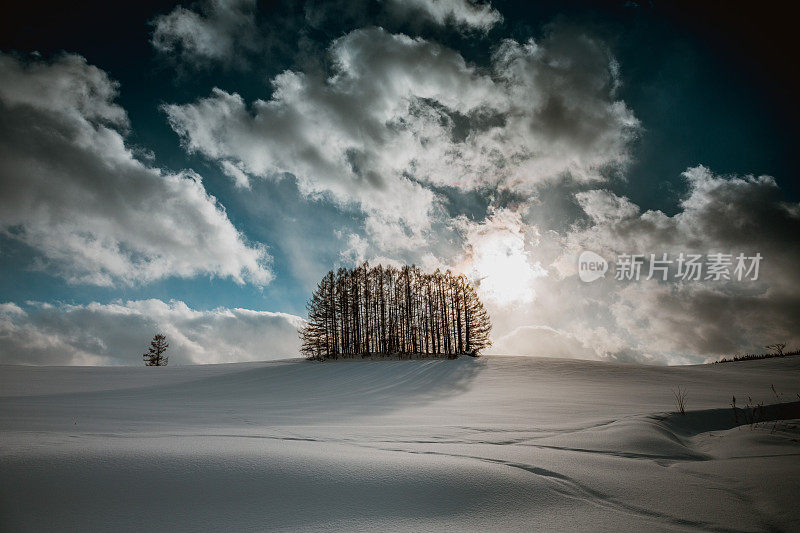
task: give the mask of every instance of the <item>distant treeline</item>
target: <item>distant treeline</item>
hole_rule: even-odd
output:
[[[378,265],[372,268],[366,262],[359,267],[331,271],[321,280],[307,305],[308,323],[301,332],[302,352],[307,358],[318,359],[373,355],[418,354],[447,356],[454,357],[459,354],[475,355],[481,350],[489,346],[490,320],[474,289],[464,275],[454,275],[450,271],[427,274],[412,266],[395,267]]]
[[[800,350],[793,350],[793,351],[777,353],[771,353],[753,354],[749,353],[742,355],[734,355],[730,357],[724,357],[713,363],[721,363],[741,361],[766,359],[771,358],[777,358],[800,355]]]

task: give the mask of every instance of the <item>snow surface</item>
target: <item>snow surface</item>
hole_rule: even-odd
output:
[[[721,531],[800,530],[800,403],[800,357],[689,367],[661,367],[522,357],[487,357],[476,359],[409,361],[277,362],[155,368],[41,367],[0,366],[0,531],[92,530],[320,530],[629,531],[690,530]],[[733,394],[742,408],[750,395],[755,402],[786,405],[766,410],[766,417],[786,419],[750,428],[729,406]],[[687,415],[676,414],[672,390],[679,385],[687,390]]]

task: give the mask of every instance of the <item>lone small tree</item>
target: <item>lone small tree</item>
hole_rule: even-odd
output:
[[[764,346],[769,350],[776,355],[780,357],[784,357],[784,350],[786,346],[786,343],[776,343],[770,345]]]
[[[165,335],[161,334],[156,334],[150,344],[149,352],[142,355],[146,366],[167,366],[168,362],[168,356],[164,355],[169,345],[166,341]]]

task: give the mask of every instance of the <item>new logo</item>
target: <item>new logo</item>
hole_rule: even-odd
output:
[[[608,269],[608,263],[603,257],[592,251],[583,251],[578,258],[578,275],[582,282],[591,282],[605,276]]]

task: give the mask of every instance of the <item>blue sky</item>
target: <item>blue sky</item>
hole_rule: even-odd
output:
[[[754,350],[773,339],[795,339],[797,279],[787,269],[798,247],[779,230],[796,227],[798,191],[791,155],[797,144],[797,113],[787,68],[776,56],[788,39],[780,22],[737,6],[721,14],[711,7],[653,2],[547,2],[391,1],[259,3],[229,0],[176,4],[141,3],[124,7],[95,4],[81,9],[17,7],[5,21],[0,46],[3,55],[6,157],[0,240],[0,301],[9,305],[3,336],[11,340],[20,331],[50,347],[31,350],[12,340],[0,361],[131,364],[132,338],[104,332],[96,323],[117,305],[141,319],[141,328],[178,331],[186,307],[207,328],[222,327],[215,320],[232,308],[301,316],[312,288],[328,269],[358,261],[403,262],[460,270],[481,281],[494,322],[496,350],[645,362],[694,362],[732,351]],[[762,244],[772,255],[759,285],[621,285],[610,280],[585,288],[565,266],[580,248],[590,246],[610,256],[638,245],[643,253],[681,250],[752,252]],[[110,127],[143,174],[86,175],[70,166],[79,151],[66,140],[47,152],[50,175],[31,168],[37,152],[60,126],[99,135]],[[195,329],[177,344],[183,362],[209,362],[290,356],[292,341],[287,337],[280,353],[260,347],[245,353],[226,344],[200,354]],[[73,222],[81,212],[81,198],[61,201],[41,191],[61,188],[100,198],[85,222]],[[720,203],[741,209],[742,232],[732,237],[713,224],[727,224],[723,215],[711,215]],[[15,202],[62,214],[46,222],[15,211]],[[155,197],[169,204],[164,224],[156,217],[139,227]],[[740,337],[721,339],[725,320],[748,321]],[[762,307],[771,325],[755,324],[743,314],[746,305]],[[67,79],[76,92],[54,96],[41,86]],[[137,302],[161,302],[171,310],[147,316]],[[91,168],[108,169],[107,154],[90,150]],[[686,320],[700,324],[686,342],[676,342]],[[675,303],[674,314],[652,314],[653,302]],[[71,238],[99,247],[89,253],[66,244]],[[66,317],[58,327],[46,315],[52,305]],[[255,322],[247,342],[270,337]],[[129,187],[135,192],[129,199],[102,200]],[[30,159],[16,161],[21,145],[32,151]],[[175,177],[162,191],[157,173]],[[651,314],[631,321],[623,311]],[[140,195],[139,180],[156,180]],[[94,305],[92,317],[71,320]],[[197,198],[194,175],[207,197]],[[69,105],[84,118],[74,124]],[[710,300],[728,313],[712,312]]]

